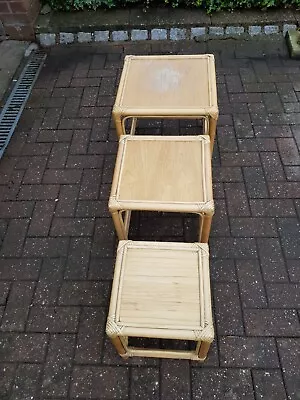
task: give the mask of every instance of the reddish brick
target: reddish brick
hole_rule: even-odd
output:
[[[287,338],[285,339],[278,339],[278,344],[279,354],[283,371],[283,373],[286,389],[290,399],[297,398],[300,390],[300,383],[298,371],[299,362],[300,346],[300,342],[299,338],[292,339]]]
[[[225,190],[227,203],[228,211],[229,216],[250,216],[250,211],[249,206],[244,184],[242,183],[225,183]]]
[[[57,198],[59,190],[59,186],[57,185],[22,185],[18,197],[18,199],[23,200],[53,200]]]
[[[42,370],[42,366],[37,364],[21,364],[17,367],[14,385],[12,389],[12,393],[11,397],[17,400],[21,400],[25,398],[35,398],[39,395],[40,385],[40,378]]]
[[[70,393],[71,397],[94,398],[105,398],[124,399],[128,398],[129,371],[125,367],[120,368],[97,366],[75,366],[72,374],[71,389]],[[112,382],[119,382],[116,386],[112,386]]]
[[[276,400],[279,398],[286,399],[286,395],[282,375],[280,370],[268,369],[270,370],[254,370],[252,371],[254,383],[255,392],[258,398],[262,399],[267,398],[270,400]]]
[[[254,307],[252,308],[261,307],[267,307],[267,302],[266,295],[263,281],[261,271],[259,264],[256,260],[236,260],[237,273],[241,297],[242,307]]]
[[[297,314],[295,310],[266,309],[249,310],[245,308],[244,313],[244,317],[246,332],[248,336],[298,336],[299,331],[300,327],[299,320]]]
[[[280,283],[276,284],[273,284],[267,284],[266,288],[270,307],[275,308],[296,308],[294,309],[300,308],[300,284],[293,284],[289,283],[289,284]]]
[[[55,334],[51,336],[44,371],[42,385],[42,394],[47,397],[51,396],[62,397],[67,396],[69,384],[71,376],[72,361],[75,345],[75,335]]]
[[[67,255],[69,240],[68,238],[52,238],[46,237],[48,238],[27,238],[25,243],[24,250],[24,255],[28,257],[63,257]]]
[[[13,282],[6,306],[4,315],[2,319],[1,330],[4,331],[22,331],[24,330],[30,305],[31,305],[33,294],[35,286],[34,282]]]
[[[65,279],[75,280],[76,279],[87,279],[87,274],[90,256],[91,244],[91,238],[72,238],[70,242],[70,247],[68,255],[68,259],[64,275]]]
[[[67,143],[54,143],[48,161],[47,167],[56,169],[59,168],[64,168],[65,166],[69,150],[69,144]]]
[[[248,217],[240,218],[235,218],[231,217],[230,220],[231,232],[232,236],[241,237],[278,237],[277,230],[274,218],[252,218]]]
[[[257,241],[262,270],[263,276],[266,282],[283,282],[288,280],[287,272],[286,270],[280,243],[279,239],[273,238],[259,238]]]
[[[55,212],[55,216],[58,217],[71,217],[75,215],[75,211],[77,203],[77,199],[79,191],[79,185],[61,185],[60,189],[59,196]]]
[[[46,236],[48,235],[51,223],[54,213],[55,205],[55,201],[43,201],[41,202],[36,202],[36,203],[32,219],[31,220],[27,235],[30,236]]]
[[[131,398],[133,399],[150,398],[154,400],[159,400],[159,370],[152,368],[148,368],[141,367],[137,368],[131,368]],[[178,395],[181,393],[177,390],[176,393]],[[172,372],[174,373],[174,369]]]
[[[280,200],[282,199],[250,199],[250,206],[252,215],[262,217],[266,216],[273,217],[280,217],[295,216],[296,214],[294,205],[291,199]]]
[[[221,399],[225,396],[238,399],[250,400],[254,400],[252,381],[250,370],[246,369],[232,368],[194,368],[192,371],[192,392],[194,400],[211,399]]]
[[[75,359],[76,363],[92,364],[101,362],[102,355],[102,351],[104,335],[106,320],[106,313],[104,309],[99,307],[86,307],[82,310],[80,321],[77,338],[77,345]]]
[[[93,234],[94,226],[94,218],[76,218],[78,219],[70,218],[61,218],[55,217],[53,220],[51,230],[50,232],[51,236],[90,236]]]
[[[78,322],[79,316],[79,307],[54,307],[32,306],[30,310],[27,326],[27,331],[32,332],[45,332],[58,333],[65,332],[72,333],[77,331]]]
[[[15,257],[20,256],[23,250],[23,246],[27,231],[28,227],[29,221],[28,219],[12,219],[9,223],[2,245],[1,255],[7,257]]]
[[[242,314],[241,307],[239,299],[239,294],[238,287],[236,283],[215,283],[213,287],[213,291],[215,304],[215,313],[217,325],[217,329],[218,335],[243,335],[244,331],[242,319]]]
[[[34,302],[35,305],[55,305],[58,297],[61,284],[63,277],[64,272],[65,262],[63,258],[46,258],[43,262],[40,274],[38,283],[35,291]]]
[[[34,363],[43,362],[44,360],[48,339],[47,335],[38,333],[33,334],[15,333],[0,333],[0,347],[2,351],[0,353],[0,362],[30,362]]]
[[[278,148],[282,163],[285,165],[299,165],[300,163],[300,158],[298,149],[295,140],[291,138],[278,138],[276,140]]]
[[[272,338],[233,337],[229,336],[227,337],[222,337],[219,344],[220,348],[220,365],[226,367],[260,368],[270,368],[279,367],[279,363],[275,340]]]
[[[107,282],[77,281],[74,282],[70,281],[65,281],[62,286],[59,299],[59,304],[67,306],[75,305],[98,306],[103,306],[107,304],[109,286]]]
[[[78,169],[47,169],[44,174],[43,181],[44,184],[75,184],[80,182],[81,181],[82,171]]]

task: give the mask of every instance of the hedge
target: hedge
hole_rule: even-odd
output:
[[[61,10],[65,11],[86,9],[95,10],[99,8],[112,8],[117,7],[122,8],[134,5],[140,5],[148,8],[152,6],[162,6],[197,8],[202,8],[209,14],[216,11],[227,10],[256,8],[261,9],[266,9],[274,7],[293,7],[300,8],[300,0],[185,0],[187,1],[181,0],[42,0],[42,2],[50,5],[53,10]]]

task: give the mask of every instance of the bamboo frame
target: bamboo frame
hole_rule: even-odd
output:
[[[109,312],[107,321],[106,332],[120,355],[124,358],[135,356],[146,357],[175,358],[205,361],[210,345],[214,338],[214,331],[212,317],[209,266],[209,250],[207,244],[197,243],[147,242],[120,241],[118,246]],[[190,340],[195,341],[195,350],[177,350],[149,349],[133,347],[128,345],[128,337],[143,337],[167,339]]]
[[[109,207],[119,240],[127,240],[130,222],[130,211],[158,211],[192,213],[198,214],[200,218],[199,229],[199,241],[207,243],[209,238],[214,207],[212,187],[212,179],[210,155],[210,141],[208,136],[139,136],[123,135],[120,139],[109,202]],[[164,188],[171,193],[170,198],[164,199],[162,192]],[[174,164],[174,155],[182,155],[182,161],[175,159],[176,166]],[[169,171],[165,175],[159,174],[161,168]],[[185,181],[191,179],[192,184],[186,185]],[[138,148],[128,146],[132,143],[136,144]],[[143,164],[144,171],[136,167]],[[130,188],[124,192],[123,187]],[[143,199],[141,193],[145,194]],[[132,193],[129,191],[132,186]],[[186,153],[186,157],[181,154]],[[175,174],[179,171],[180,175]],[[188,191],[192,192],[190,196]],[[202,188],[198,190],[198,186]],[[123,216],[125,211],[125,219]]]
[[[198,119],[204,118],[207,122],[204,134],[209,134],[211,141],[211,149],[213,149],[217,120],[219,115],[217,100],[216,77],[214,56],[210,54],[202,55],[175,55],[153,56],[126,56],[115,102],[112,113],[115,124],[118,137],[126,133],[124,125],[124,121],[129,118],[133,118],[135,122],[130,132],[132,135],[135,131],[136,122],[138,118],[175,118]],[[155,92],[156,87],[151,80],[148,73],[157,70],[157,74],[166,71],[166,77],[170,75],[169,82],[165,88],[165,95],[172,96],[173,101],[172,106],[168,106],[164,96],[160,95],[161,87]],[[208,84],[204,91],[197,92],[193,76],[189,73],[194,66],[199,70],[199,84],[204,81]],[[149,90],[139,88],[139,82],[135,82],[131,79],[136,79],[140,77],[141,82],[146,82],[150,79]],[[189,88],[194,93],[186,94],[181,92],[183,87]],[[143,96],[140,95],[140,90],[143,90]],[[151,98],[149,105],[146,101]],[[163,67],[159,69],[161,62]],[[154,75],[154,83],[157,76]],[[203,103],[205,97],[207,103]],[[135,98],[134,102],[131,97]]]

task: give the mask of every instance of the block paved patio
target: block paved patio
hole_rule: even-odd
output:
[[[160,43],[84,45],[53,48],[31,95],[14,136],[0,164],[0,231],[2,244],[0,258],[0,398],[13,400],[68,399],[219,400],[300,399],[300,309],[300,155],[300,62],[289,60],[283,39],[263,40]],[[205,364],[185,361],[146,359],[120,360],[104,334],[113,269],[116,239],[107,206],[117,145],[115,132],[110,116],[124,54],[162,54],[170,52],[182,54],[212,52],[216,55],[220,114],[213,164],[216,209],[211,236],[211,272],[216,338]],[[133,217],[132,237],[143,239],[192,241],[196,239],[195,218],[170,214],[155,216],[142,213]],[[193,134],[197,128],[189,121],[143,121],[140,133]]]

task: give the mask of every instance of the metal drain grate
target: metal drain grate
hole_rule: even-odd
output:
[[[9,97],[0,115],[0,158],[1,158],[11,138],[24,108],[31,91],[46,58],[46,53],[41,51],[37,51],[32,53],[28,62],[24,68]]]

